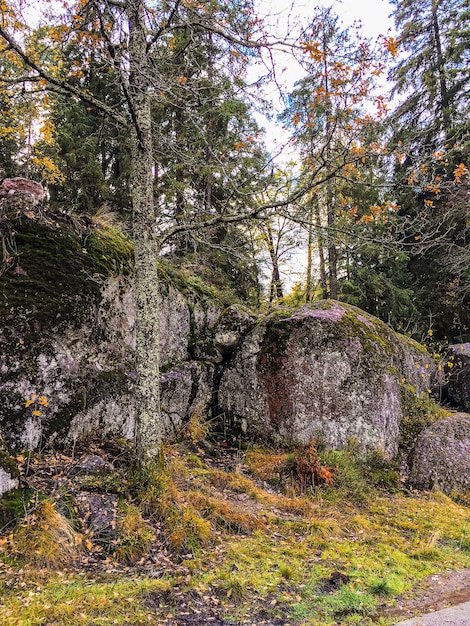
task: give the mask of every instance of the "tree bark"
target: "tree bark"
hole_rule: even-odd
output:
[[[135,408],[136,418],[135,432],[137,459],[142,464],[155,458],[160,451],[163,435],[160,400],[159,300],[158,273],[157,265],[158,243],[156,232],[156,217],[153,196],[153,167],[150,89],[149,90],[143,3],[139,0],[134,0],[127,3],[126,9],[129,27],[129,61],[130,65],[129,86],[130,107],[132,116],[131,135],[132,162],[131,167],[131,190],[133,217],[135,253],[136,345],[135,355],[136,378]]]
[[[327,300],[328,296],[326,273],[325,255],[324,250],[324,240],[322,232],[322,224],[320,206],[318,198],[315,203],[315,220],[317,232],[317,243],[319,259],[319,266],[320,282],[322,293],[322,298]]]

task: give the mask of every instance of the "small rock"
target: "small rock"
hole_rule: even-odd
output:
[[[38,203],[43,201],[44,197],[44,188],[40,183],[21,177],[17,177],[15,178],[8,178],[4,179],[0,187],[4,191],[10,194],[20,193],[27,194],[33,198]]]
[[[112,464],[110,464],[101,457],[97,455],[88,455],[84,457],[72,468],[71,473],[74,474],[98,474],[107,473],[113,470]]]
[[[92,531],[95,538],[100,539],[104,539],[115,535],[118,500],[117,496],[110,494],[104,494],[81,492],[76,498],[79,514],[88,530]]]

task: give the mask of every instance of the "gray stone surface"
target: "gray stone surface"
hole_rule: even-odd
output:
[[[246,335],[223,373],[219,391],[219,404],[222,410],[245,423],[249,432],[276,440],[306,442],[315,437],[330,448],[343,448],[351,438],[356,439],[360,449],[380,448],[391,457],[397,451],[400,421],[402,416],[400,386],[403,380],[415,388],[416,393],[427,391],[433,366],[428,354],[417,344],[398,335],[376,318],[346,304],[327,301],[304,307],[292,313],[279,312],[265,319]]]
[[[438,611],[397,623],[395,626],[470,626],[470,601],[459,605]]]
[[[5,493],[13,489],[18,488],[19,484],[18,478],[14,478],[9,472],[2,468],[0,468],[0,498]]]
[[[446,418],[438,420],[421,433],[416,443],[413,457],[411,474],[409,480],[411,485],[416,488],[429,490],[435,488],[449,494],[454,490],[464,493],[470,491],[470,414],[458,413]]]
[[[88,314],[81,326],[71,325],[41,338],[41,345],[2,348],[0,327],[0,390],[2,401],[0,408],[0,422],[12,445],[28,449],[36,449],[41,446],[77,442],[86,437],[95,436],[103,438],[113,436],[133,437],[135,421],[132,393],[135,376],[132,365],[134,346],[135,302],[131,280],[121,276],[103,280],[97,305],[91,302]],[[189,303],[182,294],[170,285],[163,285],[160,305],[161,351],[161,366],[172,371],[162,374],[162,408],[165,422],[164,430],[167,435],[172,435],[198,406],[204,410],[212,397],[213,365],[190,361],[189,349],[192,341],[193,325],[190,312],[197,311],[197,328],[203,336],[208,334],[207,325],[215,323],[215,309],[211,306],[205,315],[203,307],[194,302]],[[47,397],[47,406],[37,406],[37,401],[26,408],[25,403],[32,397]],[[36,324],[33,311],[31,324]]]

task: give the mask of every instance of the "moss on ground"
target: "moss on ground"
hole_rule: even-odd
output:
[[[198,613],[202,619],[215,616],[232,624],[248,624],[280,621],[296,626],[330,626],[334,624],[391,625],[396,619],[379,617],[384,605],[392,607],[397,596],[409,592],[428,575],[447,569],[469,567],[470,509],[438,493],[411,494],[375,488],[366,471],[383,466],[383,459],[370,459],[359,474],[368,487],[360,501],[346,487],[355,478],[345,465],[360,467],[352,452],[340,462],[336,458],[336,486],[315,487],[300,496],[291,496],[282,484],[265,489],[262,481],[279,478],[280,468],[289,455],[284,451],[252,450],[246,455],[224,453],[215,460],[199,455],[197,464],[193,454],[176,445],[166,450],[166,463],[131,477],[125,468],[128,491],[121,494],[121,533],[125,538],[120,556],[125,562],[142,558],[134,570],[96,552],[93,537],[85,537],[80,545],[87,570],[80,571],[79,559],[70,569],[35,571],[11,560],[3,542],[3,565],[0,569],[0,620],[6,625],[51,623],[64,625],[172,623],[179,616]],[[138,526],[141,536],[136,547],[127,530]],[[158,566],[158,579],[150,575]]]

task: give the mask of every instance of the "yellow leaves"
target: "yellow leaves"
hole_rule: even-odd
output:
[[[47,183],[51,184],[55,184],[63,182],[66,178],[59,168],[49,156],[42,155],[32,157],[32,161],[39,171],[42,177]]]
[[[433,201],[428,199],[424,199],[424,203],[427,207],[432,208],[435,206]]]
[[[46,396],[44,395],[38,397],[38,395],[33,393],[28,400],[24,402],[25,408],[33,407],[31,415],[35,417],[39,417],[42,415],[43,411],[40,410],[40,406],[46,408],[49,406],[49,402]]]

